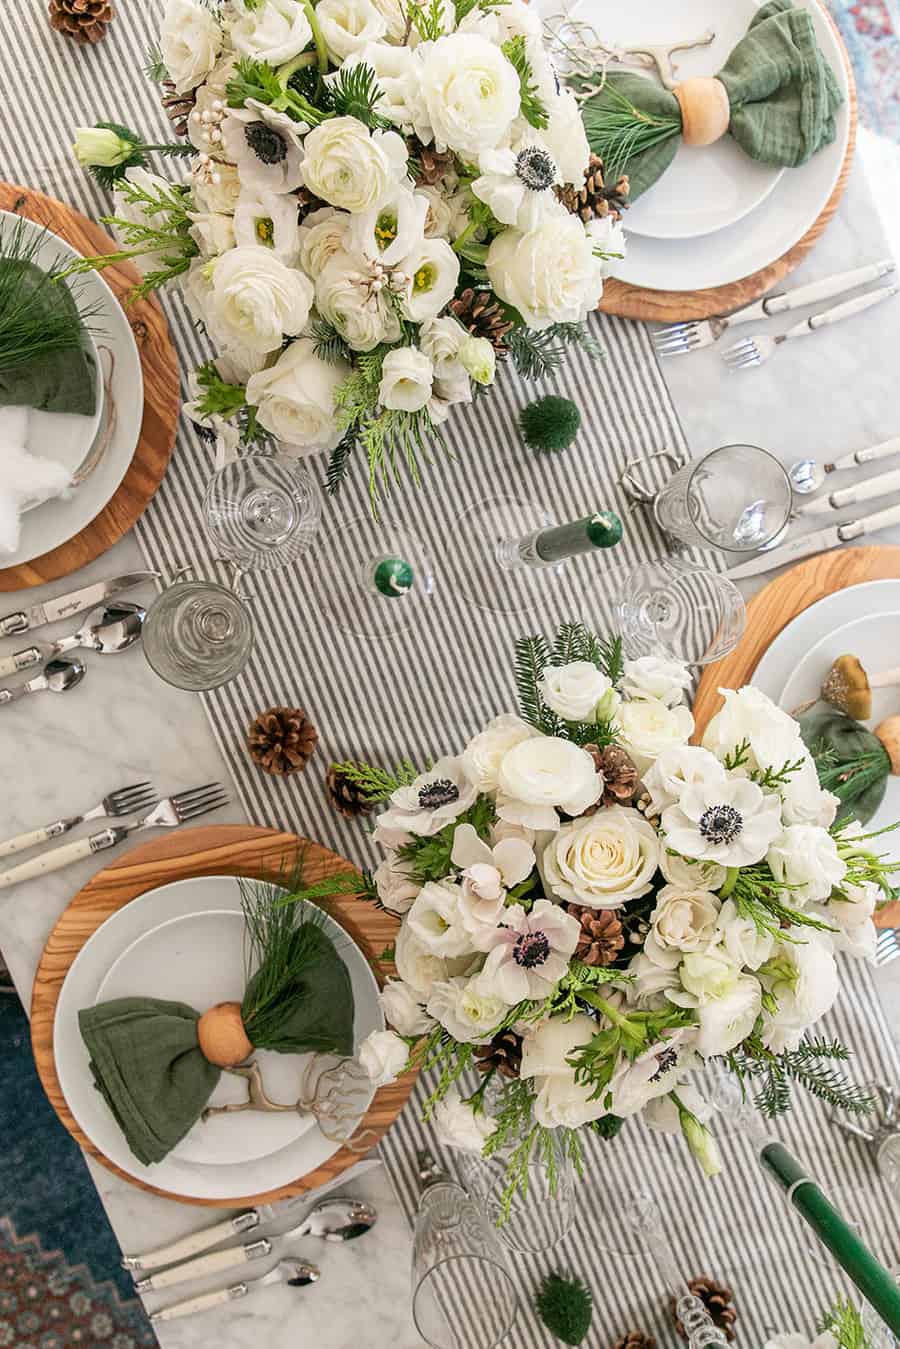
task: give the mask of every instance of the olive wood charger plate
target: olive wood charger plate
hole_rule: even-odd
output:
[[[69,1109],[59,1084],[54,1057],[53,1032],[57,1001],[68,970],[85,943],[109,916],[146,891],[178,880],[206,875],[237,875],[278,880],[300,846],[305,849],[305,874],[310,884],[326,876],[356,869],[338,855],[289,833],[254,826],[218,825],[180,830],[133,849],[97,873],[69,904],[50,934],[37,969],[31,1008],[31,1038],[37,1069],[48,1098],[66,1129],[85,1151],[131,1185],[182,1203],[223,1208],[244,1207],[298,1196],[338,1176],[361,1156],[343,1147],[313,1171],[271,1191],[219,1199],[190,1198],[150,1186],[117,1168],[84,1134]],[[361,947],[381,984],[386,971],[380,954],[393,943],[400,923],[396,918],[353,895],[329,897],[329,912]],[[405,1104],[417,1075],[412,1071],[376,1093],[364,1119],[364,1126],[376,1135],[372,1147],[393,1123]]]
[[[61,545],[28,562],[0,569],[0,592],[12,592],[65,577],[102,555],[132,528],[157,490],[166,471],[173,450],[180,407],[180,389],[178,360],[159,301],[152,297],[126,304],[126,297],[141,278],[131,263],[116,263],[101,273],[123,308],[136,342],[142,368],[145,400],[139,440],[124,479],[108,503],[85,528]],[[84,256],[112,253],[118,246],[104,230],[72,207],[33,189],[0,182],[0,207],[45,226]]]
[[[709,721],[722,705],[719,687],[738,688],[751,682],[757,665],[770,645],[783,629],[807,608],[830,594],[864,582],[883,579],[900,579],[900,546],[870,546],[835,550],[806,560],[773,580],[748,603],[747,626],[743,639],[730,655],[705,669],[699,684],[693,710],[696,724],[695,739],[699,740]],[[900,927],[900,905],[900,901],[882,908],[874,917],[879,927]]]

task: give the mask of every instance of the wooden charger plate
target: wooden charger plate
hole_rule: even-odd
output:
[[[141,278],[131,263],[119,263],[105,269],[102,275],[122,305],[134,335],[143,372],[145,406],[139,441],[124,479],[107,505],[83,530],[53,550],[26,563],[0,569],[0,592],[12,592],[65,577],[103,554],[133,527],[160,485],[173,450],[180,407],[179,363],[162,310],[154,296],[126,305],[126,297]],[[43,225],[85,256],[111,253],[117,246],[104,230],[70,206],[35,190],[0,182],[0,207]]]
[[[221,1208],[243,1207],[297,1196],[334,1178],[358,1160],[360,1155],[343,1148],[313,1171],[271,1191],[219,1199],[190,1198],[154,1187],[132,1177],[110,1161],[80,1129],[63,1096],[54,1061],[53,1030],[57,1001],[68,970],[85,943],[109,916],[146,891],[182,879],[206,875],[237,875],[278,880],[300,846],[306,849],[306,875],[310,883],[336,873],[356,870],[348,862],[321,846],[285,832],[253,826],[215,825],[178,831],[135,848],[98,872],[70,903],[51,932],[37,970],[32,998],[31,1037],[36,1064],[45,1092],[63,1124],[84,1151],[130,1184],[178,1202]],[[400,924],[396,918],[353,895],[329,898],[329,911],[363,950],[379,980],[383,984],[381,954],[394,940]],[[377,1090],[363,1123],[380,1138],[392,1124],[406,1102],[416,1076],[412,1071],[393,1084]]]
[[[729,656],[706,669],[699,684],[693,710],[696,724],[695,740],[699,740],[709,721],[722,705],[719,687],[738,688],[751,682],[757,666],[766,650],[785,627],[812,604],[835,592],[867,581],[900,578],[900,546],[871,546],[835,550],[804,561],[772,581],[748,603],[746,633],[736,649]],[[900,901],[880,909],[876,917],[877,926],[900,927],[900,905]]]

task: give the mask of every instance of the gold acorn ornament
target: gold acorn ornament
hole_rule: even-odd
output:
[[[51,28],[63,34],[80,45],[94,45],[104,38],[109,25],[115,17],[115,7],[107,0],[50,0],[48,10]]]

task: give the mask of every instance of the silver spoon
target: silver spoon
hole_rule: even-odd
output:
[[[377,1222],[377,1211],[366,1202],[358,1199],[338,1197],[319,1201],[299,1225],[281,1234],[279,1239],[283,1241],[306,1235],[315,1236],[330,1242],[348,1241],[365,1234]]]
[[[94,612],[76,633],[53,642],[35,645],[17,652],[0,662],[0,676],[14,674],[38,665],[45,660],[79,648],[91,649],[105,655],[125,650],[140,639],[147,610],[136,604],[122,601],[109,604],[102,609]]]
[[[177,1303],[151,1314],[150,1321],[156,1323],[194,1314],[245,1296],[258,1289],[282,1283],[292,1288],[302,1288],[319,1281],[320,1271],[315,1265],[297,1259],[283,1259],[271,1271],[260,1277],[232,1285],[226,1288]]]
[[[72,657],[51,659],[45,666],[43,672],[16,689],[0,689],[0,706],[14,702],[29,694],[41,691],[50,691],[56,693],[64,693],[77,686],[86,675],[86,667],[79,659]]]

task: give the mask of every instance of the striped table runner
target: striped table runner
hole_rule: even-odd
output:
[[[404,753],[420,763],[457,749],[493,715],[513,707],[512,641],[527,631],[552,631],[560,620],[578,616],[601,631],[610,629],[615,590],[625,568],[664,552],[663,542],[641,512],[631,513],[615,478],[628,457],[664,449],[685,454],[685,441],[643,328],[599,316],[591,324],[607,355],[598,363],[577,351],[545,386],[527,385],[505,369],[493,393],[450,419],[446,435],[455,459],[440,457],[428,469],[424,490],[396,487],[383,512],[385,542],[396,524],[417,530],[435,563],[438,590],[420,627],[405,638],[381,642],[345,636],[321,603],[308,559],[286,572],[254,575],[256,650],[243,676],[205,699],[210,722],[250,819],[317,838],[364,865],[375,857],[362,829],[332,812],[322,787],[331,760],[359,755],[387,765]],[[807,1237],[763,1182],[742,1141],[726,1139],[727,1173],[714,1183],[700,1181],[678,1140],[652,1137],[635,1123],[614,1144],[589,1144],[577,1224],[566,1241],[546,1257],[516,1257],[513,1276],[526,1303],[543,1270],[557,1267],[579,1272],[595,1291],[596,1313],[590,1344],[602,1349],[632,1325],[655,1331],[663,1345],[676,1342],[666,1325],[663,1287],[650,1262],[636,1257],[620,1219],[622,1199],[644,1183],[657,1193],[687,1274],[713,1273],[735,1283],[745,1346],[756,1348],[769,1327],[809,1324],[835,1284],[834,1272],[807,1256]],[[108,211],[109,200],[74,163],[68,150],[74,126],[104,119],[124,122],[153,139],[167,132],[156,89],[142,75],[163,0],[123,3],[105,41],[96,48],[76,48],[48,29],[45,0],[20,0],[0,8],[0,71],[7,101],[0,132],[4,176],[66,199],[94,218]],[[626,518],[626,538],[614,553],[570,564],[540,609],[526,616],[497,616],[472,607],[441,583],[455,519],[465,505],[511,489],[567,520],[606,506]],[[214,567],[199,508],[211,467],[211,451],[185,422],[168,476],[136,530],[148,564],[168,571],[192,561],[201,573]],[[814,1102],[800,1100],[783,1132],[826,1185],[842,1191],[866,1224],[891,1235],[890,1202],[858,1144],[837,1132]],[[320,748],[305,774],[275,780],[256,770],[243,749],[243,731],[257,711],[279,703],[304,706],[320,731]],[[846,992],[827,1029],[855,1047],[857,1076],[898,1081],[898,1064],[869,979],[855,967],[846,969]],[[538,457],[523,446],[516,430],[516,413],[531,397],[550,388],[577,401],[584,425],[575,449],[554,457]],[[415,1151],[428,1135],[417,1119],[424,1083],[382,1147],[401,1200],[410,1216],[416,1204]],[[211,353],[176,294],[164,301],[185,375]],[[325,528],[346,527],[367,510],[363,475],[357,470],[337,502],[325,503]],[[526,1308],[508,1342],[515,1349],[554,1343]],[[460,1307],[461,1336],[479,1317],[478,1307]]]

